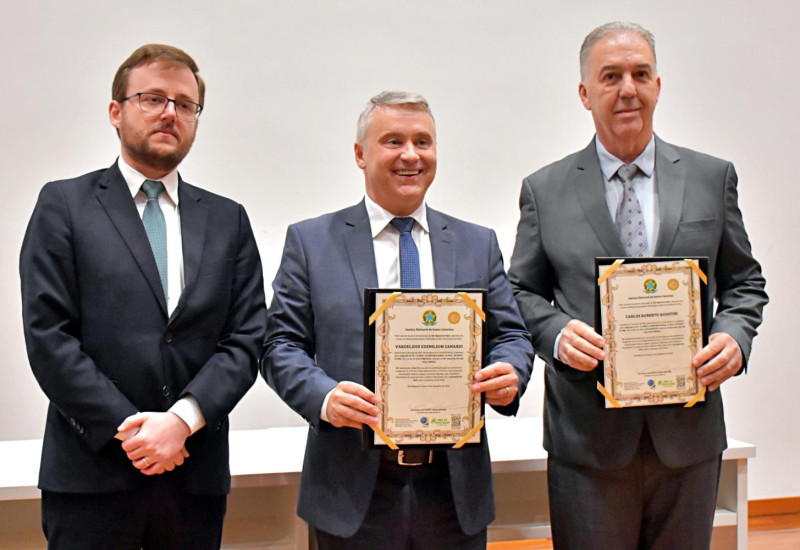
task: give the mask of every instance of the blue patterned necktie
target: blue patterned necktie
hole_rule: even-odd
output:
[[[616,212],[616,219],[615,223],[627,256],[632,257],[643,257],[646,251],[647,239],[642,210],[633,186],[633,181],[638,170],[638,166],[631,164],[620,166],[617,175],[623,184],[623,195]]]
[[[399,247],[400,266],[401,276],[401,288],[421,288],[421,283],[419,259],[419,254],[411,233],[415,220],[410,217],[396,217],[390,222],[392,226],[400,232]]]
[[[142,219],[155,259],[163,288],[165,297],[168,297],[167,258],[166,224],[163,213],[159,205],[158,198],[161,192],[165,190],[161,181],[145,180],[142,186],[142,190],[148,196]]]

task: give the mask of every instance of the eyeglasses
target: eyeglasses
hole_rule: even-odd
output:
[[[119,103],[138,97],[140,107],[142,111],[152,114],[162,114],[170,102],[174,104],[176,116],[183,121],[192,122],[197,120],[204,106],[187,100],[175,99],[169,98],[160,94],[145,92],[140,92],[124,98]]]

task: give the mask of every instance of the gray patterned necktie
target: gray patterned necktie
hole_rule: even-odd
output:
[[[634,257],[641,257],[645,255],[647,240],[646,230],[641,207],[633,187],[633,180],[639,169],[636,165],[627,164],[620,167],[617,174],[623,185],[623,195],[616,212],[616,219],[615,223],[627,256]]]
[[[159,205],[158,198],[161,192],[165,190],[161,181],[145,180],[141,188],[147,196],[147,202],[144,211],[142,220],[153,252],[163,288],[165,297],[168,297],[167,256],[166,224],[163,213]]]

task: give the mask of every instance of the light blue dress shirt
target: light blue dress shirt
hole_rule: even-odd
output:
[[[654,135],[648,144],[642,152],[631,164],[635,164],[639,169],[633,181],[633,186],[642,211],[647,235],[647,245],[645,251],[645,256],[653,256],[657,241],[660,223],[655,167],[655,140]],[[619,168],[625,163],[610,153],[595,136],[596,149],[605,187],[605,194],[611,220],[615,220],[616,212],[623,195],[622,182],[615,175]],[[555,359],[560,360],[558,356],[558,349],[563,329],[555,339],[553,354]]]

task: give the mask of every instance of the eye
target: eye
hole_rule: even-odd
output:
[[[141,94],[141,100],[151,105],[157,106],[163,104],[166,99],[158,95],[150,94]]]
[[[177,108],[183,112],[193,114],[195,111],[195,107],[193,103],[186,101],[181,101],[176,101]]]

